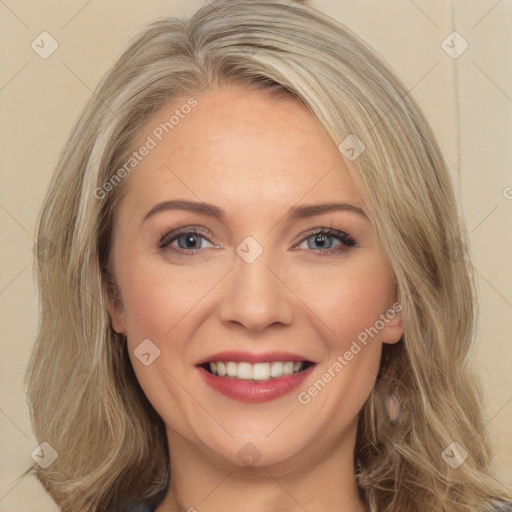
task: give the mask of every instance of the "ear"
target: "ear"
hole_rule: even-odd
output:
[[[385,324],[381,331],[381,342],[389,344],[395,344],[402,338],[403,334],[402,306],[397,300],[388,307],[388,308],[381,316],[381,321]]]
[[[117,333],[126,335],[126,320],[124,311],[121,305],[115,305],[109,297],[108,301],[107,306],[111,320],[112,327]]]
[[[108,281],[108,289],[107,308],[110,316],[112,328],[119,334],[126,334],[126,317],[119,289],[113,278],[109,276]]]

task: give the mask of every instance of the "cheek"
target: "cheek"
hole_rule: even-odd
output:
[[[380,256],[369,252],[362,257],[353,260],[342,266],[320,269],[314,269],[296,278],[296,291],[305,304],[309,306],[323,326],[322,331],[329,342],[330,347],[340,351],[361,333],[375,325],[381,314],[385,313],[390,304],[390,299],[392,295],[392,278],[390,270]]]
[[[124,274],[123,299],[126,316],[128,334],[135,338],[153,338],[162,340],[172,336],[172,332],[179,324],[199,303],[208,291],[216,282],[213,273],[198,265],[193,268],[182,268],[157,261],[155,257],[149,258],[141,257],[134,261]]]
[[[133,260],[124,274],[123,300],[126,317],[129,355],[137,379],[146,396],[165,423],[170,425],[184,436],[189,436],[194,420],[197,416],[193,402],[183,386],[190,388],[190,379],[194,377],[194,356],[190,341],[197,326],[194,322],[201,300],[214,283],[211,274],[200,269],[200,265],[193,269],[186,270],[176,266],[162,265],[142,256]],[[146,366],[140,358],[141,353],[149,353],[150,364]],[[147,348],[142,352],[141,348],[145,342]],[[143,340],[150,340],[151,344]]]
[[[191,341],[199,322],[197,315],[201,313],[201,307],[207,293],[219,280],[219,271],[208,270],[206,265],[197,265],[185,268],[160,261],[153,255],[139,255],[131,259],[126,259],[127,264],[120,269],[119,276],[122,285],[122,296],[126,319],[129,355],[136,376],[145,394],[163,419],[185,435],[188,426],[186,419],[190,416],[182,413],[190,408],[190,398],[181,386],[194,376],[195,367],[193,363],[197,358]],[[147,352],[146,361],[150,359],[150,364],[146,366],[139,357]]]
[[[372,390],[379,368],[382,346],[379,333],[382,328],[381,315],[386,313],[392,291],[392,279],[390,271],[381,258],[372,256],[341,268],[334,269],[329,275],[322,273],[308,276],[308,285],[304,282],[300,292],[304,302],[311,306],[317,317],[317,329],[322,331],[328,354],[326,358],[317,369],[316,379],[309,387],[300,390],[299,402],[313,413],[310,417],[320,414],[341,428],[350,420],[354,421]]]

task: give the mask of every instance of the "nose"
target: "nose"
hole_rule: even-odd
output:
[[[227,277],[219,310],[220,317],[223,322],[231,324],[239,324],[251,331],[260,332],[271,325],[290,325],[293,320],[293,294],[287,282],[287,278],[283,263],[271,250],[264,250],[254,261],[250,262],[237,254],[235,256],[234,265]]]

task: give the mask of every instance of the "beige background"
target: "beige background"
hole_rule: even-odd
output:
[[[487,393],[487,416],[494,443],[496,465],[503,480],[512,485],[512,331],[512,228],[512,128],[512,2],[508,0],[316,0],[312,4],[339,19],[374,47],[392,65],[424,108],[444,151],[460,191],[471,239],[482,304],[480,328],[473,359],[483,379]],[[37,442],[32,434],[22,380],[38,324],[37,296],[31,269],[34,225],[49,178],[74,123],[100,79],[136,33],[157,17],[190,14],[207,0],[129,1],[74,0],[70,1],[29,1],[1,0],[0,5],[0,30],[3,40],[0,73],[1,142],[0,237],[2,252],[0,271],[1,350],[0,443],[0,512],[57,511],[55,505],[34,477],[18,478],[28,465]],[[455,60],[441,48],[441,43],[455,29],[469,42],[468,50]],[[49,58],[43,59],[30,47],[33,40],[43,31],[49,32],[60,46]]]

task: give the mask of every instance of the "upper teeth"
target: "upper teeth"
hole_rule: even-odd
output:
[[[217,362],[210,362],[210,371],[214,374],[222,377],[227,376],[245,380],[254,380],[263,381],[296,373],[302,370],[305,362],[264,362],[252,364],[247,362],[232,362],[234,361],[224,362],[219,361]]]

